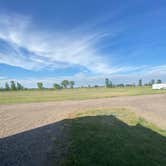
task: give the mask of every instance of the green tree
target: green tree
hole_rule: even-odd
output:
[[[73,81],[69,81],[70,88],[74,88],[75,82]]]
[[[41,82],[37,82],[37,85],[38,89],[43,89],[44,87],[43,88],[43,83]]]
[[[118,87],[124,87],[124,84],[122,83],[120,84],[115,85]]]
[[[113,86],[111,79],[109,82],[109,87],[112,88]]]
[[[61,84],[63,88],[67,88],[69,84],[69,81],[67,80],[63,80],[61,83]]]
[[[10,84],[11,90],[17,90],[16,86],[14,81],[11,81]]]
[[[155,80],[153,78],[151,81],[152,86],[154,83],[155,85]]]
[[[138,85],[141,86],[142,86],[142,80],[141,78],[138,82]]]
[[[159,78],[157,81],[157,84],[163,83],[162,82]]]
[[[10,90],[10,87],[7,81],[5,84],[5,90],[8,90],[6,91]]]
[[[55,83],[53,85],[54,90],[55,89],[61,89],[62,88],[59,84]]]
[[[110,87],[112,88],[113,86],[112,81],[107,78],[105,80],[105,85],[107,88]]]
[[[24,88],[18,81],[17,84],[17,90],[23,90]]]
[[[108,89],[109,85],[109,79],[107,77],[105,80],[105,85]]]

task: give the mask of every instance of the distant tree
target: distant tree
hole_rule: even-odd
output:
[[[148,82],[150,83],[145,83],[144,86],[151,86],[152,84],[152,82]]]
[[[155,80],[153,78],[151,81],[152,86],[154,83],[155,85]]]
[[[37,82],[37,85],[38,89],[43,89],[44,87],[43,88],[43,83],[41,82]]]
[[[124,86],[129,87],[133,87],[133,84],[127,84]]]
[[[18,81],[16,86],[17,90],[21,90],[21,85]]]
[[[138,85],[141,86],[142,86],[142,80],[141,78],[138,82]]]
[[[67,88],[69,84],[69,81],[67,80],[63,80],[61,83],[61,84],[63,88]]]
[[[10,90],[10,87],[7,81],[5,84],[5,90],[8,90],[6,91]]]
[[[118,87],[124,87],[124,84],[122,83],[120,84],[115,85]]]
[[[70,88],[74,88],[75,82],[73,81],[69,81]]]
[[[157,84],[163,83],[162,82],[159,78],[157,81]]]
[[[0,91],[4,90],[3,89],[3,87],[0,87]]]
[[[110,88],[108,87],[113,87],[112,81],[107,78],[105,80],[105,87]]]
[[[12,81],[11,80],[10,85],[11,90],[17,90],[16,86],[14,81]]]
[[[53,85],[54,90],[55,89],[61,89],[62,88],[59,84],[55,83]]]
[[[107,77],[105,80],[105,85],[108,89],[109,85],[109,79]]]
[[[109,87],[112,88],[113,86],[113,84],[111,80],[109,82]]]
[[[17,87],[16,85],[17,89],[18,90],[23,90],[24,88],[18,81],[17,83]]]

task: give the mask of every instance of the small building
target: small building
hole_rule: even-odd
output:
[[[154,84],[152,85],[152,89],[166,89],[166,83],[163,83],[159,84]]]

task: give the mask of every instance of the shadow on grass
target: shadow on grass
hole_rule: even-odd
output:
[[[91,117],[84,117],[72,119],[73,120],[67,119],[59,122],[34,129],[1,139],[0,142],[0,166],[45,166],[52,165],[59,166],[57,165],[76,166],[131,166],[166,166],[166,138],[155,132],[139,124],[135,126],[130,126],[113,116],[93,116]]]

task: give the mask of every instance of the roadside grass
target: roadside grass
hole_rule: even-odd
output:
[[[70,137],[68,154],[66,158],[62,161],[61,165],[64,166],[166,166],[166,131],[162,130],[153,124],[148,122],[142,118],[138,117],[132,112],[124,108],[116,108],[114,109],[103,109],[91,110],[74,114],[72,119],[70,121]]]
[[[151,87],[135,87],[115,88],[106,88],[102,87],[104,88],[84,88],[72,89],[52,90],[36,90],[16,91],[6,91],[0,92],[0,104],[4,104],[21,103],[40,102],[55,101],[74,100],[94,99],[97,98],[108,98],[121,96],[125,96],[142,95],[153,94],[166,93],[166,90],[152,90]]]

